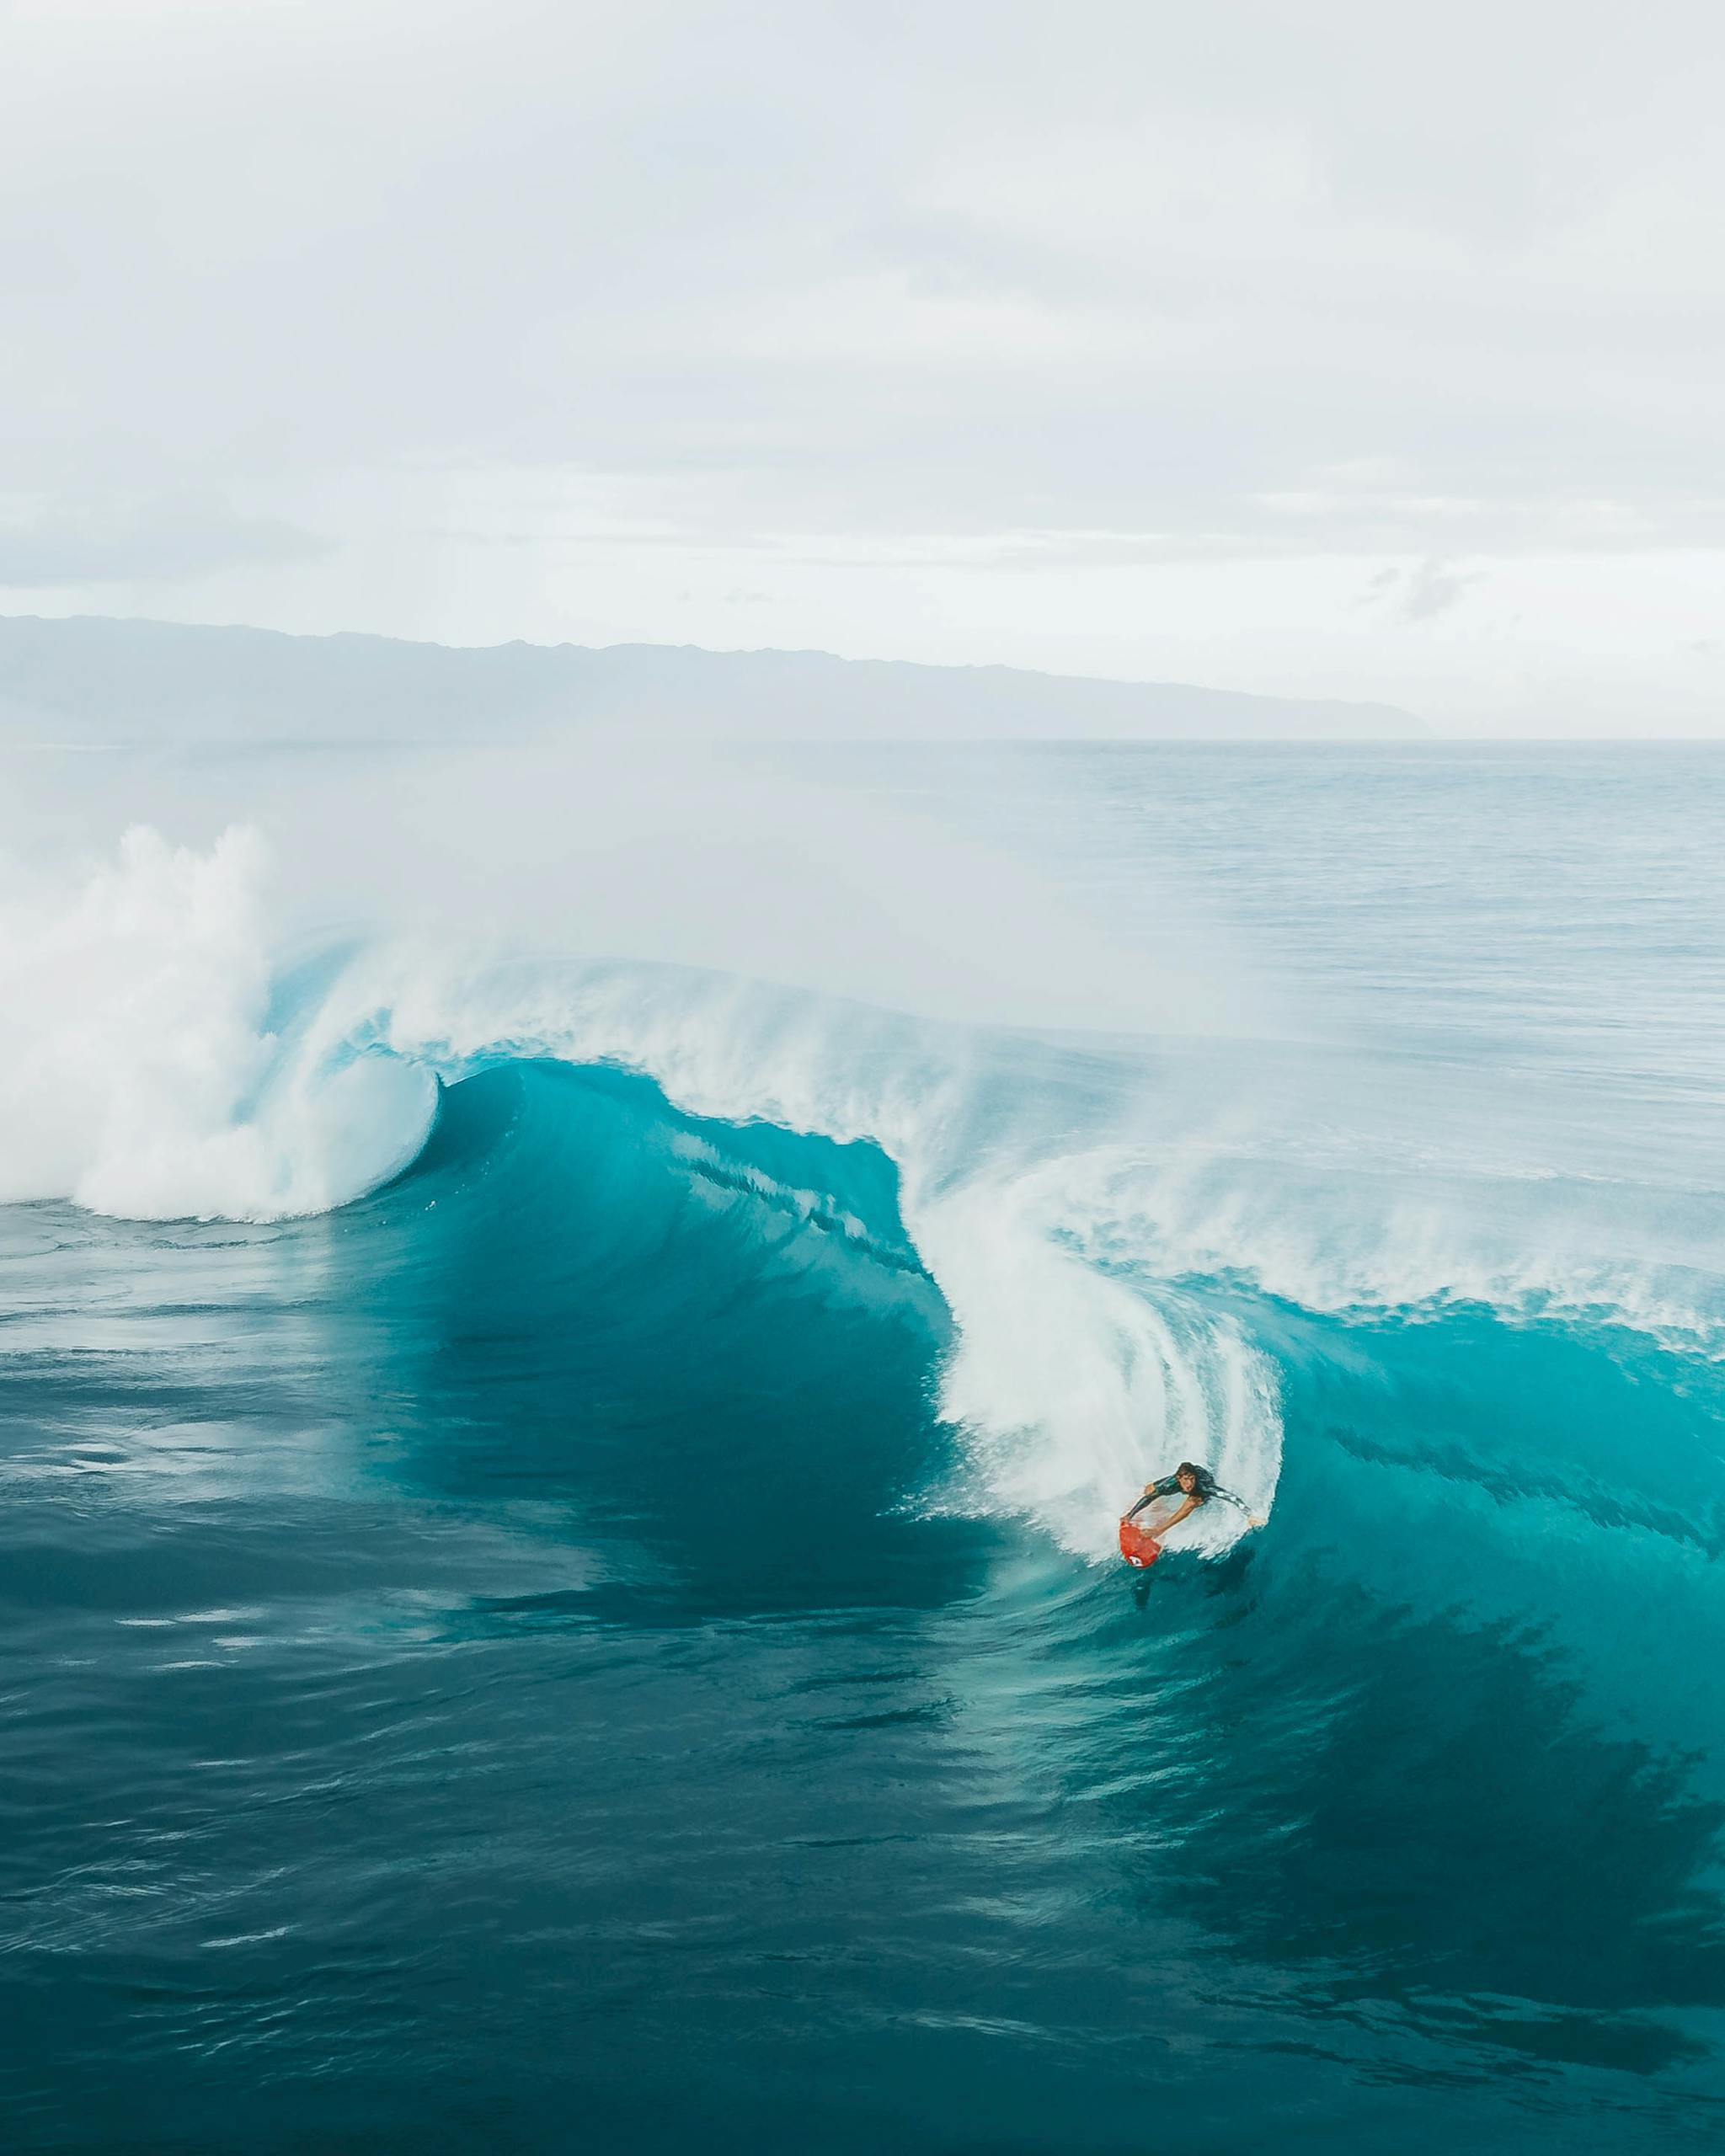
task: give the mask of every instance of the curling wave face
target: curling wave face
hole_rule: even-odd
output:
[[[1169,1448],[1202,1457],[1258,1512],[1269,1508],[1280,1448],[1274,1376],[1231,1318],[1178,1291],[1153,1292],[1090,1263],[1072,1245],[1070,1219],[1049,1206],[1042,1161],[1073,1115],[1097,1123],[1090,1059],[683,969],[448,958],[409,942],[328,952],[272,978],[263,951],[256,838],[234,831],[202,858],[137,830],[64,921],[41,933],[16,1007],[49,1013],[35,1051],[14,1059],[27,1092],[13,1120],[37,1135],[2,1171],[13,1197],[57,1194],[122,1217],[271,1219],[325,1211],[388,1179],[425,1144],[440,1086],[523,1059],[649,1075],[686,1109],[880,1149],[901,1184],[905,1230],[957,1322],[941,1381],[944,1412],[964,1433],[969,1498],[1035,1516],[1071,1550],[1105,1556],[1123,1495],[1158,1468]],[[100,1027],[65,1023],[42,983],[76,958],[87,991],[95,953]],[[1238,1521],[1196,1521],[1178,1538],[1214,1552],[1238,1533]],[[59,1158],[39,1145],[45,1121],[60,1131]]]
[[[1076,1554],[1108,1555],[1112,1518],[1145,1477],[1180,1456],[1202,1459],[1259,1514],[1273,1506],[1281,1449],[1279,1312],[1341,1315],[1356,1325],[1456,1310],[1632,1330],[1706,1359],[1725,1343],[1725,1202],[1705,1186],[1569,1171],[1565,1157],[1592,1140],[1535,1086],[1525,1110],[1481,1115],[1466,1071],[1402,1099],[1367,1047],[1283,1043],[1267,1087],[1262,1044],[1215,1038],[1103,1047],[945,1024],[691,968],[518,958],[395,937],[346,942],[272,969],[258,835],[235,828],[203,856],[139,829],[67,905],[13,909],[5,1001],[12,1027],[0,1194],[59,1196],[120,1217],[273,1219],[328,1211],[388,1181],[427,1144],[441,1088],[511,1062],[640,1073],[694,1115],[878,1149],[895,1175],[900,1233],[953,1320],[939,1384],[942,1410],[964,1440],[950,1497],[1027,1515]],[[1196,1519],[1175,1538],[1215,1554],[1238,1534],[1236,1515]],[[813,1189],[789,1203],[838,1203]]]

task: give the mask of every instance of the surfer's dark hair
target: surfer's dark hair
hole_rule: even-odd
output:
[[[1194,1477],[1201,1490],[1214,1486],[1214,1477],[1210,1470],[1202,1465],[1188,1461],[1180,1463],[1176,1470],[1176,1477],[1188,1474]]]

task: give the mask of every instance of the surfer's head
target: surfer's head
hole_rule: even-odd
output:
[[[1205,1468],[1193,1463],[1183,1461],[1176,1470],[1176,1479],[1183,1492],[1187,1495],[1207,1496],[1212,1479]]]

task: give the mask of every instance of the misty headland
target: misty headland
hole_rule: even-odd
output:
[[[955,667],[841,659],[820,651],[723,651],[661,644],[455,647],[350,633],[309,638],[248,627],[184,626],[139,619],[0,617],[0,728],[13,742],[88,745],[147,741],[481,744],[574,729],[777,740],[1407,740],[1429,733],[1423,721],[1391,704],[1251,694],[1188,685],[1055,675],[1004,666]]]

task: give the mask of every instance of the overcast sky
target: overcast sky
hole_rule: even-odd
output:
[[[106,612],[437,638],[795,646],[1392,700],[1463,730],[1725,732],[1725,12],[1715,5],[1495,0],[1445,6],[877,0],[753,5],[520,0],[0,0],[0,611]]]

